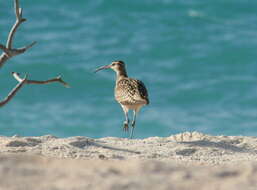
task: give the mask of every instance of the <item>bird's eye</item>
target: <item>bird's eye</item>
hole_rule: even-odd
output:
[[[112,66],[116,65],[114,64],[116,63],[112,63]]]

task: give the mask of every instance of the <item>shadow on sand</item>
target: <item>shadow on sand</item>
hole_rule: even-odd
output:
[[[257,150],[247,149],[249,148],[243,147],[239,147],[232,144],[231,143],[233,142],[226,142],[222,141],[218,142],[214,142],[206,140],[199,140],[197,141],[180,142],[178,143],[183,144],[185,144],[193,146],[204,147],[208,147],[219,148],[230,151],[236,152],[240,152],[244,153],[246,152],[257,153]]]
[[[84,149],[86,147],[90,146],[94,146],[106,149],[117,151],[126,152],[135,154],[139,154],[142,152],[136,151],[135,151],[127,149],[119,148],[111,146],[105,145],[104,145],[100,143],[95,142],[93,139],[81,139],[83,140],[79,140],[71,142],[69,144],[78,148]]]

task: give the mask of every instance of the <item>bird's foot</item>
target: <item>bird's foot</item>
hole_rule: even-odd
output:
[[[129,131],[129,127],[128,122],[124,122],[123,126],[123,130],[124,132],[128,132]]]
[[[132,129],[131,130],[130,139],[132,139],[134,134],[135,125],[135,121],[132,121],[132,125],[131,123]]]

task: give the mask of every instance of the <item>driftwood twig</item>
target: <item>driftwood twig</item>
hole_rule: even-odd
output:
[[[17,30],[21,23],[25,22],[26,20],[22,15],[22,10],[19,6],[19,0],[14,0],[14,8],[16,17],[16,21],[12,27],[9,33],[7,40],[6,45],[0,44],[0,50],[2,50],[2,54],[0,56],[0,68],[4,65],[7,60],[14,56],[21,54],[25,52],[34,45],[37,42],[33,42],[30,44],[20,48],[13,48],[13,44],[14,36]],[[22,87],[26,84],[47,84],[55,82],[59,82],[60,83],[66,87],[70,87],[67,83],[62,80],[61,76],[58,76],[54,78],[47,80],[42,81],[32,80],[28,80],[27,77],[27,73],[24,78],[20,77],[19,73],[15,72],[12,72],[13,77],[19,82],[4,99],[4,100],[0,101],[0,107],[4,106],[7,103],[11,100]]]
[[[35,41],[28,45],[24,47],[15,49],[14,47],[13,49],[13,44],[14,36],[20,24],[26,21],[26,19],[22,17],[22,8],[19,7],[19,0],[14,0],[15,13],[16,17],[16,21],[12,27],[9,33],[6,45],[0,44],[0,48],[3,52],[0,56],[0,67],[2,67],[5,63],[6,61],[12,57],[23,53],[37,43]]]
[[[71,87],[69,85],[69,84],[64,81],[63,80],[61,77],[61,75],[60,75],[56,77],[51,79],[41,81],[35,80],[28,80],[28,79],[24,82],[27,84],[47,84],[55,82],[58,82],[65,86],[67,88]],[[16,72],[12,72],[13,77],[19,82],[21,82],[23,80],[20,76],[20,74]]]
[[[25,78],[20,80],[19,82],[11,91],[5,98],[4,100],[0,102],[0,107],[1,107],[8,103],[16,94],[19,90],[20,89],[21,89],[26,82],[27,80],[27,75],[25,75]]]

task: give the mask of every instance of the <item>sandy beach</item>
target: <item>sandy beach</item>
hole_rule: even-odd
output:
[[[226,190],[231,189],[235,190],[248,189],[257,190],[257,137],[230,136],[212,136],[195,132],[191,134],[189,133],[178,134],[174,136],[166,137],[153,137],[145,139],[127,139],[111,137],[96,139],[82,137],[58,138],[50,135],[38,137],[22,137],[16,136],[10,137],[0,136],[0,189],[11,190],[56,190],[113,189],[163,189],[186,190],[190,189],[205,190]]]

